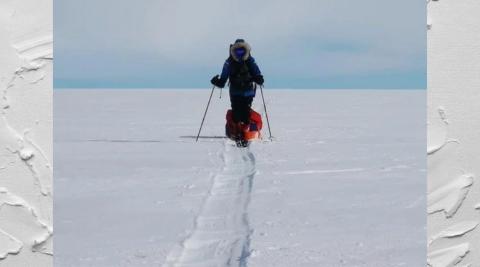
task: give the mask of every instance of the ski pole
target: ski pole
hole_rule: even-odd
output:
[[[270,140],[272,140],[272,136],[271,131],[269,120],[268,114],[265,101],[263,91],[263,85],[260,85],[260,89],[262,97],[265,113],[267,121],[268,128],[269,132]]]
[[[212,90],[207,104],[203,118],[196,138],[196,141],[197,143],[200,135],[200,133],[202,129],[205,118],[208,110],[211,99],[215,88],[215,84],[212,88]]]

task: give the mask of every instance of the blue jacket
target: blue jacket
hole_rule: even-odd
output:
[[[231,83],[229,87],[230,95],[235,96],[241,96],[250,97],[255,96],[255,89],[252,81],[246,88],[236,88],[231,85]],[[222,82],[226,83],[227,79],[229,79],[231,74],[232,69],[234,66],[234,64],[242,64],[232,59],[234,58],[230,57],[225,61],[220,78]],[[253,57],[251,55],[245,62],[249,70],[250,75],[253,77],[261,75],[261,72]]]

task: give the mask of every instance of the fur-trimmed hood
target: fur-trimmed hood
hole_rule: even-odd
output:
[[[246,61],[250,56],[251,47],[250,46],[247,42],[243,41],[236,41],[235,43],[231,45],[230,50],[230,54],[235,61]],[[244,56],[243,56],[241,60],[237,58],[234,52],[234,50],[242,47],[244,48],[246,52]]]

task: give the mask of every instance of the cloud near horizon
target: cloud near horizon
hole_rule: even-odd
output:
[[[426,54],[425,3],[417,0],[387,1],[308,0],[228,1],[223,0],[195,1],[180,0],[172,1],[145,0],[136,2],[121,0],[61,0],[55,6],[55,87],[62,87],[208,87],[210,77],[220,71],[224,60],[228,55],[228,45],[237,38],[244,38],[252,45],[252,52],[266,77],[266,86],[282,88],[426,88]]]

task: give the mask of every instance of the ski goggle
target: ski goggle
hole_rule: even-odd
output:
[[[246,52],[245,48],[241,47],[242,48],[238,48],[234,49],[234,53],[237,58],[242,59],[246,53]]]

